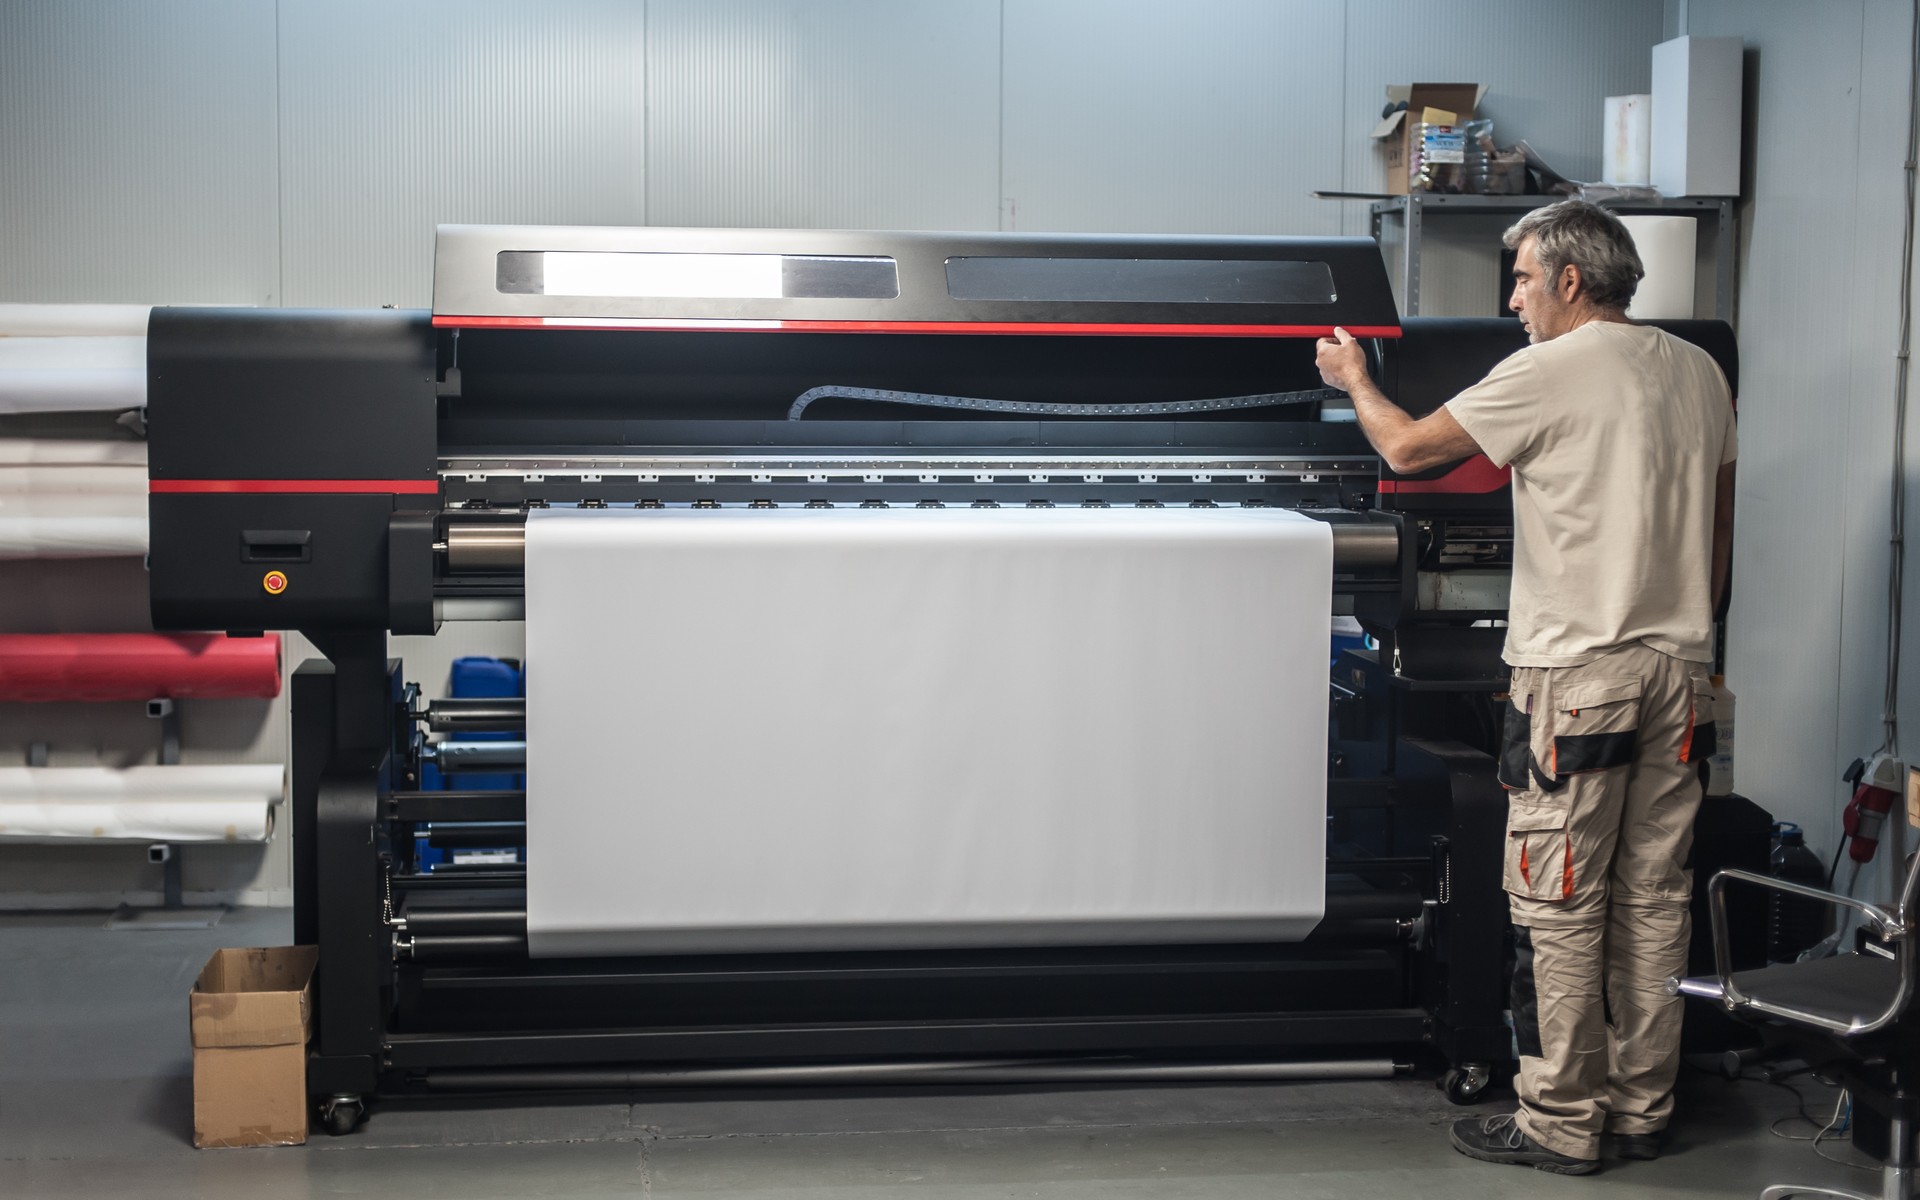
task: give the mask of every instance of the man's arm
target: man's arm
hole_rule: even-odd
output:
[[[1345,329],[1335,328],[1335,338],[1319,340],[1315,360],[1325,384],[1349,393],[1366,437],[1395,473],[1412,474],[1482,452],[1478,444],[1444,407],[1417,421],[1383,395],[1367,374],[1363,350]]]
[[[1719,466],[1716,482],[1711,569],[1711,583],[1714,614],[1723,614],[1729,576],[1733,522],[1735,463],[1729,462]]]

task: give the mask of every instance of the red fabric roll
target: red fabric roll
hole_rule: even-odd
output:
[[[157,699],[273,698],[280,692],[279,637],[273,633],[258,638],[230,639],[220,634],[128,634],[0,634],[0,701],[101,701]]]

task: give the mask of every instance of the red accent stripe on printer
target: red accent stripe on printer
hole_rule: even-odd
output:
[[[1377,487],[1381,493],[1402,494],[1487,494],[1507,486],[1511,479],[1510,468],[1497,468],[1483,455],[1475,455],[1439,478],[1428,480],[1382,479]]]
[[[440,483],[436,480],[186,480],[150,479],[149,494],[184,493],[288,493],[365,494],[438,494]]]
[[[599,329],[858,333],[1257,337],[1315,338],[1332,336],[1334,325],[1175,324],[928,321],[875,321],[547,317],[434,315],[431,323],[438,328]],[[1371,326],[1344,326],[1352,336],[1366,338],[1401,338],[1402,328],[1393,325]]]

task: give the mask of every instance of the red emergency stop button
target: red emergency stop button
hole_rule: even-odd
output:
[[[276,569],[265,574],[262,581],[263,588],[270,595],[278,595],[284,592],[288,585],[288,578],[283,572]]]

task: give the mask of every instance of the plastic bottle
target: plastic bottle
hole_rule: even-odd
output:
[[[1811,899],[1774,892],[1768,892],[1768,960],[1775,963],[1792,962],[1804,951],[1820,942],[1829,932],[1830,906]],[[1768,872],[1776,878],[1818,888],[1824,887],[1826,882],[1825,868],[1818,855],[1806,846],[1801,828],[1792,822],[1778,822],[1773,827],[1773,839]]]
[[[1734,793],[1735,695],[1726,685],[1724,675],[1712,675],[1711,679],[1716,742],[1711,758],[1705,795],[1716,797],[1730,796]]]

